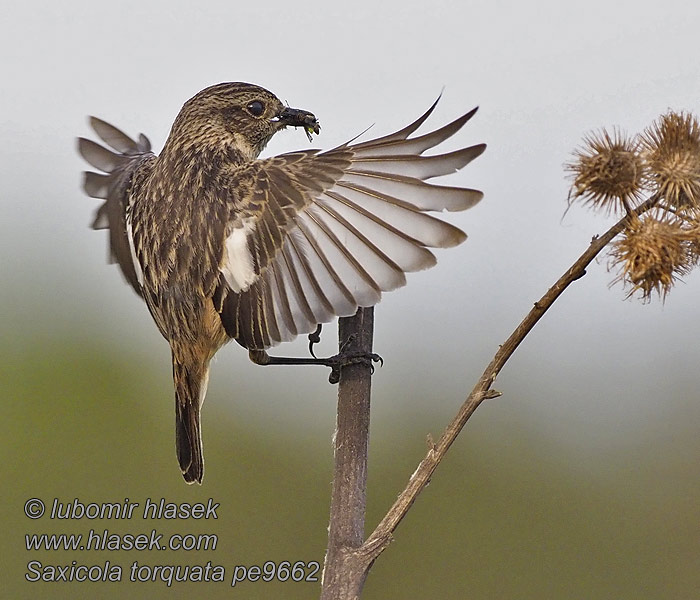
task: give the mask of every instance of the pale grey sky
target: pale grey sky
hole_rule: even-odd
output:
[[[105,265],[105,234],[87,228],[97,203],[79,191],[82,163],[74,150],[74,137],[89,134],[85,116],[93,113],[133,134],[144,131],[159,150],[182,103],[202,88],[221,81],[241,80],[263,85],[291,104],[315,112],[324,128],[312,144],[329,149],[375,123],[372,135],[384,134],[413,120],[445,88],[443,99],[428,125],[439,126],[478,104],[480,111],[451,144],[488,143],[486,153],[452,180],[486,192],[480,206],[450,219],[470,235],[466,244],[439,254],[437,268],[410,276],[408,286],[385,297],[377,311],[376,348],[387,360],[375,379],[375,417],[451,413],[492,354],[533,303],[610,220],[575,207],[562,220],[568,188],[562,166],[585,133],[600,126],[617,126],[634,133],[669,108],[697,111],[700,98],[700,62],[696,56],[700,5],[686,1],[612,2],[574,2],[312,2],[25,2],[5,9],[0,34],[2,93],[0,97],[0,190],[3,317],[15,330],[32,326],[58,335],[67,322],[84,337],[107,335],[116,346],[141,346],[154,363],[154,376],[169,378],[169,354],[144,308],[113,267]],[[700,274],[694,274],[672,291],[665,305],[625,302],[621,287],[607,288],[611,277],[603,260],[568,291],[518,352],[495,386],[506,396],[484,412],[492,427],[508,414],[546,423],[547,435],[582,448],[615,444],[620,430],[643,431],[659,415],[697,400]],[[249,363],[245,351],[233,345],[221,353],[213,372],[210,397],[225,397],[233,385],[244,402],[250,391],[289,385],[292,376],[301,401],[292,403],[273,394],[248,409],[262,422],[270,412],[301,424],[323,401],[325,376],[266,371]],[[273,139],[268,154],[309,146],[302,131],[287,131]],[[410,391],[400,407],[380,400],[398,387]],[[331,352],[335,328],[327,327],[325,348]],[[304,342],[282,351],[304,352]]]

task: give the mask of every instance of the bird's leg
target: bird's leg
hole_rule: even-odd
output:
[[[357,352],[349,352],[345,350],[346,342],[339,353],[333,356],[325,358],[293,357],[287,357],[271,356],[264,350],[249,350],[249,357],[255,363],[262,366],[273,365],[319,365],[331,368],[331,373],[329,377],[329,382],[333,384],[338,383],[340,376],[340,371],[342,367],[350,364],[363,363],[369,363],[373,374],[374,370],[373,363],[377,362],[383,366],[383,360],[381,356],[375,353]]]
[[[310,353],[312,357],[317,358],[313,350],[314,345],[320,342],[320,337],[322,329],[322,324],[318,324],[316,330],[308,335],[309,344],[308,348]]]

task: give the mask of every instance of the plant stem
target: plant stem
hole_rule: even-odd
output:
[[[640,215],[656,205],[660,197],[654,195],[619,221],[601,236],[594,237],[586,250],[541,298],[498,350],[473,389],[439,439],[429,450],[390,509],[365,542],[361,542],[365,513],[369,412],[370,368],[365,365],[354,365],[344,368],[339,390],[337,430],[335,444],[335,468],[329,537],[322,588],[321,600],[354,600],[358,599],[370,568],[376,559],[392,541],[392,534],[425,486],[468,420],[484,399],[500,396],[491,387],[500,371],[519,345],[544,314],[571,283],[585,275],[585,269],[595,258],[627,225],[630,219]],[[362,344],[356,348],[370,353],[372,341],[372,320],[371,309],[361,309],[355,317],[340,320],[339,334],[341,345],[351,333],[360,334],[354,342]]]
[[[468,420],[483,400],[500,396],[491,387],[502,368],[534,326],[570,284],[583,276],[587,267],[595,258],[627,225],[630,220],[655,206],[660,198],[654,195],[619,221],[601,236],[594,237],[586,250],[541,298],[498,350],[473,389],[439,439],[430,449],[411,477],[406,487],[366,541],[362,542],[365,512],[371,368],[363,363],[343,367],[338,398],[338,412],[335,445],[335,465],[328,547],[324,569],[321,600],[358,600],[370,568],[376,559],[392,541],[392,534],[425,486]],[[341,346],[354,334],[354,339],[348,349],[372,352],[373,309],[360,309],[354,317],[340,319],[339,334]]]
[[[392,534],[424,487],[428,484],[433,473],[468,420],[483,400],[501,395],[490,389],[498,374],[519,345],[544,314],[571,283],[585,275],[585,269],[606,246],[620,233],[624,230],[630,219],[645,212],[657,204],[659,200],[658,195],[654,195],[619,221],[601,236],[594,237],[586,250],[541,298],[508,338],[500,347],[456,415],[446,428],[439,440],[434,444],[411,477],[406,487],[369,537],[361,549],[369,558],[367,569],[391,541]]]
[[[335,464],[330,513],[329,538],[322,580],[322,600],[335,600],[359,597],[368,571],[355,558],[355,551],[363,545],[366,504],[366,489],[369,440],[371,375],[372,367],[364,363],[356,363],[342,367],[338,391],[338,403],[334,450]],[[372,353],[373,335],[373,308],[360,308],[355,316],[339,319],[339,347],[341,351]]]

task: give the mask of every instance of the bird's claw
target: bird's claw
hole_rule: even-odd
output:
[[[313,350],[314,345],[320,342],[320,336],[322,328],[322,324],[318,324],[316,330],[308,335],[309,344],[308,349],[309,347],[309,352],[313,358],[317,358]]]
[[[354,364],[368,364],[370,368],[370,375],[374,374],[375,368],[374,363],[378,363],[383,367],[383,358],[379,355],[375,353],[358,351],[356,352],[342,352],[334,356],[329,359],[329,365],[331,368],[331,372],[329,376],[329,383],[334,384],[339,382],[342,367]]]

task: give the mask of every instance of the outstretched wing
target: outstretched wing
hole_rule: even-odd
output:
[[[317,324],[356,313],[357,308],[377,304],[383,292],[405,285],[405,273],[430,267],[437,261],[429,248],[455,246],[466,239],[466,235],[455,227],[427,213],[431,211],[462,211],[475,205],[484,195],[478,190],[425,183],[428,179],[458,171],[485,150],[484,143],[433,157],[421,155],[456,133],[474,115],[476,109],[432,133],[408,138],[434,110],[435,105],[409,126],[393,134],[363,143],[348,143],[327,152],[315,150],[285,154],[237,168],[230,173],[229,188],[235,191],[221,266],[220,285],[214,300],[228,334],[248,349],[262,349],[314,330]]]
[[[149,140],[141,133],[137,142],[115,127],[95,117],[90,117],[90,124],[95,132],[113,151],[85,138],[78,138],[78,149],[83,158],[91,165],[103,173],[84,172],[83,190],[91,197],[106,200],[96,211],[92,225],[93,229],[109,229],[110,262],[117,262],[128,282],[138,294],[142,294],[139,280],[127,231],[126,215],[128,203],[128,193],[135,174],[148,170],[155,159]]]

